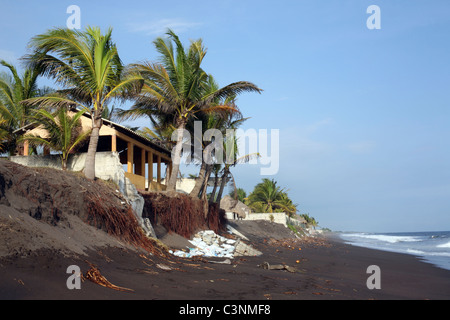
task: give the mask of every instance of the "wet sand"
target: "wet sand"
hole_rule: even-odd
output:
[[[225,259],[204,258],[200,259],[163,258],[141,254],[122,248],[103,248],[89,252],[89,256],[65,257],[57,252],[46,249],[39,250],[26,257],[4,257],[0,259],[0,299],[54,299],[58,300],[83,299],[146,300],[174,300],[180,303],[185,300],[207,301],[234,300],[256,300],[260,301],[281,300],[389,300],[396,299],[419,300],[427,299],[450,300],[450,271],[438,268],[413,256],[351,246],[331,236],[325,240],[310,239],[306,241],[253,239],[251,244],[264,254],[258,257],[236,257],[231,264],[214,264],[212,260],[221,261]],[[69,265],[78,265],[84,274],[90,267],[90,263],[97,266],[103,276],[115,285],[131,289],[126,292],[103,287],[88,280],[82,281],[80,290],[69,290],[65,284],[69,276],[66,272]],[[366,283],[369,276],[366,272],[369,265],[379,265],[381,273],[381,289],[368,290]],[[284,270],[270,270],[259,267],[264,261],[272,265],[283,264],[296,268],[297,273]]]

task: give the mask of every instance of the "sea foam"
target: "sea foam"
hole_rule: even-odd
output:
[[[425,261],[446,269],[450,270],[450,231],[439,232],[427,232],[405,233],[359,233],[355,232],[349,233],[342,233],[341,238],[347,243],[358,246],[387,251],[411,254],[420,257]]]

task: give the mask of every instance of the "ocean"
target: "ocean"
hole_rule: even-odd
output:
[[[352,245],[387,251],[409,254],[417,256],[422,260],[444,269],[450,270],[450,231],[440,231],[438,232],[390,233],[370,233],[348,232],[340,233],[339,236],[347,243]]]

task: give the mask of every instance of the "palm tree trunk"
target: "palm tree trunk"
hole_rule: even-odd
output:
[[[226,167],[225,169],[224,167],[224,172],[222,176],[222,179],[221,184],[218,195],[216,201],[216,203],[220,203],[220,201],[222,197],[223,192],[226,184],[226,182],[229,172]]]
[[[94,180],[95,178],[95,157],[97,149],[99,138],[99,132],[102,124],[102,120],[100,116],[94,114],[93,121],[92,119],[93,126],[92,131],[90,136],[90,140],[87,153],[86,158],[84,173],[87,179]]]
[[[177,130],[177,143],[173,152],[172,153],[172,163],[173,163],[172,167],[172,171],[169,178],[166,190],[169,191],[175,191],[176,189],[177,175],[178,177],[180,163],[181,161],[181,157],[183,142],[183,135],[186,123],[183,119],[179,123]]]
[[[205,178],[207,169],[207,165],[208,166],[205,161],[203,161],[200,168],[199,175],[196,179],[196,181],[194,187],[190,193],[190,196],[194,197],[198,197],[203,186],[205,182]]]
[[[202,188],[200,192],[199,197],[206,199],[207,194],[207,190],[209,179],[211,175],[212,170],[212,166],[211,165],[207,165],[207,167],[204,182]]]
[[[210,196],[209,202],[212,203],[214,203],[214,199],[215,195],[218,185],[219,177],[218,178],[218,174],[216,171],[215,175],[214,186]]]
[[[61,159],[62,169],[64,171],[68,170],[67,169],[67,159],[63,158]]]

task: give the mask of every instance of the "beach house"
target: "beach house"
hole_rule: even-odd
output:
[[[103,118],[103,124],[100,130],[100,134],[96,158],[96,168],[100,166],[100,171],[109,164],[103,162],[113,158],[119,158],[120,163],[125,171],[125,176],[140,190],[158,191],[165,190],[166,186],[163,179],[169,177],[172,167],[171,152],[156,141],[150,139],[126,127]],[[25,140],[22,157],[13,157],[13,161],[29,166],[49,166],[42,162],[52,162],[50,156],[51,150],[44,149],[44,155],[39,157],[29,157],[30,149],[28,142]],[[77,157],[72,157],[71,161],[70,170],[79,171],[84,168],[84,159],[83,154],[87,153],[88,143],[86,143],[77,150]],[[45,139],[48,135],[45,129],[34,123],[20,129],[24,135],[35,135]],[[92,122],[89,112],[80,117],[83,131],[92,129]]]

